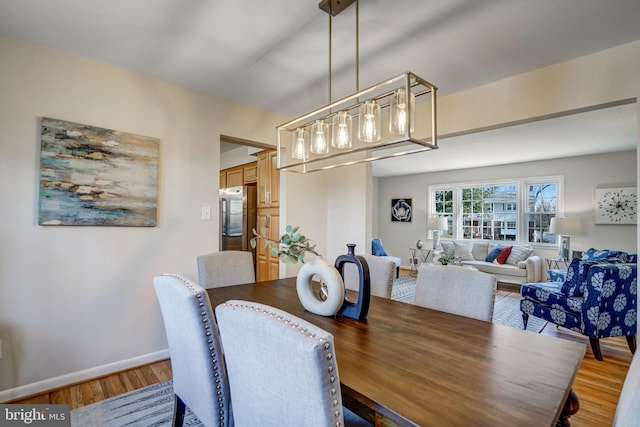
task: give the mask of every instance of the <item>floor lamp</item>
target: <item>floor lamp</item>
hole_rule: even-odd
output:
[[[551,219],[549,230],[549,233],[558,235],[558,260],[568,262],[570,259],[570,236],[579,234],[581,230],[580,218],[560,218],[556,217]]]
[[[435,251],[439,250],[440,246],[440,234],[443,230],[447,230],[448,226],[446,217],[432,217],[427,219],[427,229],[433,231],[433,250]]]

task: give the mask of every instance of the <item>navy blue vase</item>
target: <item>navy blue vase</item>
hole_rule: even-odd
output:
[[[343,305],[338,314],[361,321],[366,319],[370,303],[370,277],[368,264],[363,257],[355,255],[354,251],[356,245],[352,243],[347,244],[348,253],[340,256],[336,259],[335,266],[344,281],[344,267],[347,263],[351,263],[355,265],[358,271],[359,279],[359,287],[358,300],[354,302],[349,301],[345,292],[345,297]]]

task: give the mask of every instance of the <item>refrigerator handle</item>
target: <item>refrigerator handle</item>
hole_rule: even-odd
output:
[[[219,199],[219,249],[220,251],[224,250],[223,247],[223,229],[225,221],[223,209],[224,211],[224,199],[220,198],[222,199]]]

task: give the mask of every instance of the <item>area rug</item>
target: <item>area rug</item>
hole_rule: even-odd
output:
[[[493,322],[499,324],[516,328],[523,329],[523,322],[519,306],[520,298],[519,294],[511,292],[497,291],[495,299]],[[397,277],[394,282],[391,299],[406,303],[412,303],[415,290],[415,277]],[[547,322],[541,319],[534,317],[530,317],[527,326],[526,330],[538,333],[546,326]]]
[[[171,426],[173,418],[173,396],[172,381],[169,380],[117,396],[89,405],[71,411],[71,427],[113,427],[138,426],[150,427]],[[185,417],[184,426],[202,426],[202,424],[187,407]]]

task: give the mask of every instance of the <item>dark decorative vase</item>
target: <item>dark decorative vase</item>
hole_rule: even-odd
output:
[[[350,263],[354,264],[357,268],[359,277],[359,290],[357,303],[349,301],[345,293],[344,303],[338,314],[358,320],[365,320],[368,312],[370,301],[370,281],[369,268],[367,262],[363,257],[354,254],[356,244],[347,244],[348,253],[340,256],[336,259],[335,266],[344,281],[344,268],[345,264]]]

